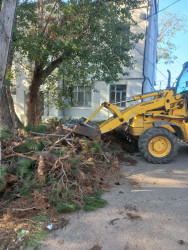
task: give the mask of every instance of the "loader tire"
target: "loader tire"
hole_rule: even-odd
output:
[[[177,138],[172,132],[165,128],[159,127],[157,128],[153,127],[144,131],[139,138],[138,144],[139,150],[140,152],[147,161],[156,164],[164,164],[168,163],[177,155],[178,149],[178,142]]]

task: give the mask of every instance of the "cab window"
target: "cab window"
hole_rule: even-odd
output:
[[[176,93],[178,94],[183,92],[186,91],[188,92],[188,68],[185,68],[185,69],[180,76],[180,79],[179,77],[177,85],[177,89]]]

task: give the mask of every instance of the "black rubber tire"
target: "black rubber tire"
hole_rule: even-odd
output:
[[[147,161],[156,164],[164,164],[168,163],[177,155],[178,149],[178,140],[177,138],[172,132],[165,128],[159,127],[153,127],[144,131],[139,138],[138,143],[139,150],[140,152]],[[161,157],[157,157],[152,155],[149,151],[148,146],[150,141],[155,137],[158,137],[156,136],[161,136],[167,138],[169,141],[171,145],[171,149],[167,156]]]

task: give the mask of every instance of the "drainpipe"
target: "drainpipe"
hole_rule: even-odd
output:
[[[144,51],[143,66],[143,75],[144,79],[142,83],[142,94],[144,94],[144,85],[147,78],[145,75],[145,69],[146,55],[146,46],[147,34],[146,36],[147,32],[147,20],[146,23],[145,38]],[[148,2],[147,4],[147,18],[148,16]]]

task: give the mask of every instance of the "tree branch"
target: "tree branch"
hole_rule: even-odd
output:
[[[47,20],[44,28],[42,32],[42,34],[43,36],[46,30],[51,16],[55,8],[58,1],[59,0],[56,0],[53,7]]]
[[[51,62],[49,66],[44,69],[42,73],[43,79],[46,79],[57,67],[63,60],[64,59],[63,55],[61,56],[55,60]]]

